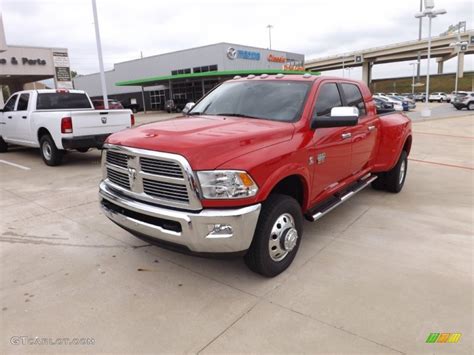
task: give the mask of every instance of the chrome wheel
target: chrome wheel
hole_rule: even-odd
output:
[[[287,256],[289,252],[294,249],[297,244],[298,236],[298,231],[297,231],[294,219],[291,214],[285,213],[278,217],[273,226],[271,232],[268,245],[269,251],[270,256],[273,261],[281,261]]]
[[[44,141],[42,147],[43,156],[48,160],[51,160],[52,153],[52,149],[50,143],[46,141]]]
[[[402,184],[404,180],[406,172],[406,164],[407,164],[406,160],[403,160],[401,163],[400,167],[399,178],[399,184]]]

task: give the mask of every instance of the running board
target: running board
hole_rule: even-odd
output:
[[[319,219],[350,198],[362,190],[366,187],[372,182],[377,179],[377,176],[368,174],[346,189],[342,192],[336,194],[331,198],[326,203],[320,204],[320,206],[310,212],[312,214],[307,216],[308,220],[313,221],[313,222]]]

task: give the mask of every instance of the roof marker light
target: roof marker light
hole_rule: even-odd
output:
[[[261,74],[260,77],[262,79],[264,79],[268,77],[268,74]]]
[[[237,75],[233,77],[234,80],[241,79],[241,76]]]
[[[303,78],[310,78],[312,75],[309,73],[305,73],[303,76]]]
[[[251,74],[252,75],[248,75],[247,78],[247,79],[251,79],[255,78],[255,75]]]
[[[284,74],[280,73],[279,72],[276,76],[276,78],[280,79],[284,77]]]

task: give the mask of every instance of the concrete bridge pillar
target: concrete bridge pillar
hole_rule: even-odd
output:
[[[442,60],[438,61],[437,69],[437,73],[439,74],[443,74],[444,62],[445,61]]]
[[[365,60],[362,64],[362,80],[366,85],[370,87],[371,77],[371,72],[372,66],[370,62],[366,61]]]

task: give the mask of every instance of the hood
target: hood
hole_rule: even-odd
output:
[[[196,116],[194,117],[185,117],[148,124],[116,133],[108,138],[107,143],[130,147],[178,154],[184,156],[189,162],[194,170],[214,169],[226,162],[238,157],[271,145],[277,144],[292,139],[294,128],[293,123],[233,117],[211,116]]]

